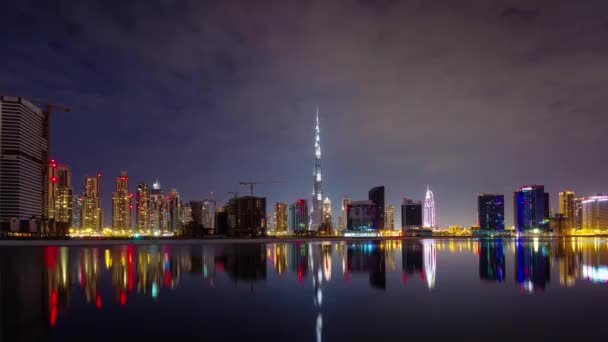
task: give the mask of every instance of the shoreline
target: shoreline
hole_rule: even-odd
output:
[[[56,240],[52,239],[46,240],[42,239],[38,240],[21,239],[9,240],[0,240],[0,247],[41,246],[98,246],[127,245],[152,245],[161,244],[178,245],[201,244],[235,244],[258,243],[283,243],[306,242],[339,242],[376,241],[390,241],[394,240],[403,241],[438,240],[453,240],[506,239],[515,239],[530,240],[535,238],[545,240],[576,238],[607,238],[607,235],[591,235],[589,236],[579,236],[531,237],[483,237],[461,236],[413,237],[318,237],[290,237],[278,238],[274,237],[254,238],[221,238],[187,239],[76,239]]]

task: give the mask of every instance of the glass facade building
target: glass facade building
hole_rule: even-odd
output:
[[[518,232],[523,232],[535,230],[548,230],[549,223],[548,193],[545,193],[543,185],[527,185],[519,188],[519,190],[514,193],[514,220],[516,228]]]
[[[481,230],[488,230],[495,231],[504,229],[504,195],[500,194],[480,194],[478,197],[478,223]]]
[[[352,201],[347,207],[347,231],[352,232],[378,232],[377,214],[376,211],[378,210],[376,205],[371,201]]]

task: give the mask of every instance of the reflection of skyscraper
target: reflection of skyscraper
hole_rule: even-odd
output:
[[[380,245],[378,241],[372,241],[365,243],[356,243],[347,246],[347,272],[352,273],[369,273],[369,280],[372,287],[380,289],[386,289],[386,263],[384,250],[380,248]]]
[[[376,206],[375,220],[377,227],[374,228],[376,229],[384,230],[384,223],[385,199],[385,190],[384,186],[379,186],[371,189],[368,194],[368,199],[373,202]]]
[[[500,194],[478,194],[478,223],[481,230],[490,230],[495,231],[504,229],[504,196]]]
[[[428,289],[433,289],[435,285],[436,269],[436,249],[434,240],[422,240],[423,250],[423,259],[424,271],[427,282]]]
[[[505,255],[502,240],[487,240],[483,239],[479,241],[479,275],[480,279],[502,282],[505,278],[506,269],[505,268]]]
[[[402,248],[402,267],[404,274],[412,274],[425,272],[423,270],[422,244],[419,242],[404,242]],[[404,281],[406,279],[404,275]]]
[[[515,267],[515,280],[519,283],[521,288],[528,290],[530,292],[537,290],[544,290],[550,279],[550,251],[546,242],[541,243],[537,240],[530,242],[523,242],[517,239],[516,244]]]
[[[521,186],[518,191],[514,193],[514,211],[515,225],[518,232],[523,232],[538,229],[544,229],[548,227],[548,203],[546,203],[547,196],[544,191],[544,186],[540,185]]]
[[[223,253],[224,263],[224,269],[227,275],[235,282],[244,281],[253,282],[266,279],[266,254],[265,245],[261,244],[227,244],[224,249]]]
[[[427,189],[425,197],[424,208],[424,213],[423,226],[426,228],[436,228],[436,219],[435,208],[434,197],[433,193],[427,185]]]
[[[322,225],[323,205],[323,192],[321,170],[321,157],[320,134],[319,123],[318,108],[317,108],[315,132],[315,151],[313,175],[313,190],[311,206],[310,229],[315,231]]]

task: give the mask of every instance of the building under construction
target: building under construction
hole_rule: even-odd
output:
[[[264,236],[266,233],[267,224],[266,219],[266,197],[243,196],[245,197],[236,197],[232,199],[224,206],[224,210],[227,214],[227,235],[232,237],[237,236],[245,237]]]

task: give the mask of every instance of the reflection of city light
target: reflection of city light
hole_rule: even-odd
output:
[[[153,298],[157,298],[158,296],[158,286],[156,282],[153,282],[152,285],[151,290],[151,294]]]
[[[423,240],[423,253],[424,275],[426,276],[427,284],[428,288],[430,289],[434,288],[435,284],[436,264],[436,257],[435,244],[433,240]]]
[[[582,265],[582,277],[587,279],[593,282],[599,282],[608,283],[608,266],[600,265],[601,266]]]
[[[109,249],[106,249],[104,255],[105,253],[105,261],[106,269],[109,269],[112,265],[112,261],[110,251]]]
[[[99,309],[101,308],[101,298],[99,294],[98,294],[96,298],[96,308]]]

